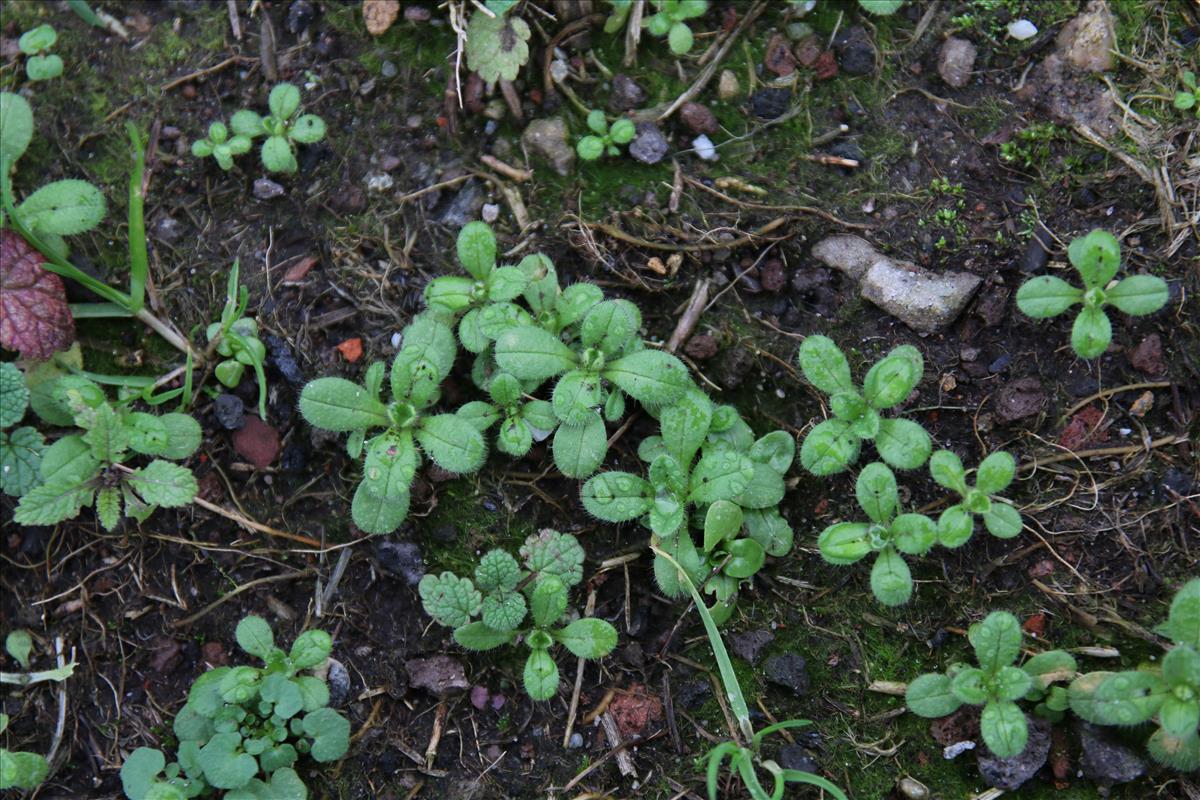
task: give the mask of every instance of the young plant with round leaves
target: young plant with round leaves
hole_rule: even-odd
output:
[[[708,0],[654,0],[655,13],[643,19],[643,27],[655,36],[666,36],[670,50],[676,55],[683,55],[690,51],[694,43],[694,36],[686,20],[698,18],[708,11]]]
[[[11,496],[20,497],[35,487],[40,482],[40,465],[45,446],[44,436],[32,426],[14,427],[23,419],[29,404],[30,394],[23,372],[12,362],[1,362],[0,367],[0,491]]]
[[[567,609],[569,589],[581,582],[584,553],[575,536],[548,529],[527,538],[519,553],[524,562],[524,569],[510,553],[496,549],[484,554],[474,572],[474,581],[448,572],[423,577],[418,588],[426,612],[440,624],[452,628],[455,642],[471,651],[486,651],[523,639],[529,649],[523,675],[525,691],[535,701],[550,700],[559,687],[559,670],[549,650],[558,642],[579,658],[598,659],[610,653],[617,643],[617,632],[606,620],[581,618],[560,626]]]
[[[64,66],[61,57],[48,51],[57,43],[57,33],[49,24],[42,24],[22,34],[18,40],[18,48],[26,57],[25,67],[27,77],[32,81],[48,80],[61,76]]]
[[[333,649],[330,634],[313,628],[301,634],[287,651],[276,646],[270,626],[260,617],[250,615],[239,622],[234,636],[241,650],[261,660],[264,666],[225,666],[207,671],[194,681],[185,706],[177,713],[172,728],[178,743],[175,760],[169,763],[162,751],[145,747],[137,748],[123,764],[120,775],[126,796],[131,800],[197,796],[223,789],[225,798],[304,798],[308,791],[294,766],[306,755],[319,764],[340,760],[349,748],[350,722],[329,705],[330,691],[320,672]]]
[[[423,453],[442,469],[457,474],[474,472],[483,465],[488,450],[480,430],[467,417],[449,413],[429,413],[440,397],[440,385],[451,370],[457,350],[452,329],[430,313],[417,315],[402,333],[403,341],[390,370],[391,402],[385,403],[381,398],[386,369],[379,361],[368,367],[363,386],[343,378],[329,377],[314,379],[303,388],[299,403],[302,415],[313,426],[331,431],[348,433],[347,451],[352,458],[364,457],[363,476],[355,492],[350,512],[356,525],[366,533],[391,533],[407,518],[412,484]],[[384,429],[367,439],[368,432]]]
[[[466,30],[466,52],[468,67],[479,74],[486,83],[493,84],[499,80],[513,81],[529,59],[528,41],[532,33],[527,23],[518,17],[507,15],[509,6],[501,9],[476,10],[472,15]]]
[[[221,384],[231,389],[237,388],[248,365],[254,370],[258,385],[258,406],[260,419],[266,420],[266,402],[268,388],[264,365],[267,350],[258,337],[258,328],[255,320],[244,316],[248,303],[248,289],[239,285],[240,263],[235,259],[228,281],[226,298],[219,321],[210,324],[205,332],[210,348],[225,359],[215,364],[214,375]]]
[[[592,133],[581,138],[576,146],[577,155],[585,161],[595,161],[605,155],[614,157],[620,154],[619,145],[625,145],[632,141],[636,134],[634,123],[626,118],[619,118],[610,127],[602,109],[591,110],[587,117],[587,124]]]
[[[99,385],[81,376],[66,376],[57,380],[45,407],[34,407],[38,414],[55,426],[73,425],[83,430],[60,438],[43,452],[39,470],[42,483],[21,496],[12,519],[23,525],[50,525],[77,516],[83,507],[94,504],[98,521],[108,531],[114,530],[123,514],[143,523],[158,507],[181,507],[193,501],[198,485],[190,469],[170,462],[188,458],[197,449],[203,436],[199,425],[189,414],[171,413],[156,416],[109,403]],[[137,455],[152,458],[145,466],[134,468],[126,464]]]
[[[1068,247],[1068,258],[1082,279],[1084,287],[1078,288],[1055,276],[1044,275],[1031,278],[1021,285],[1016,296],[1018,308],[1026,315],[1037,320],[1061,315],[1077,303],[1083,306],[1072,325],[1071,346],[1079,358],[1095,359],[1106,351],[1112,339],[1112,323],[1103,308],[1111,306],[1128,315],[1141,316],[1151,314],[1163,307],[1169,299],[1168,285],[1160,277],[1149,275],[1135,275],[1113,282],[1120,266],[1120,245],[1114,235],[1098,229],[1072,241]]]
[[[1074,659],[1064,651],[1051,651],[1031,658],[1023,668],[1015,665],[1021,653],[1022,633],[1019,621],[1009,612],[997,611],[989,614],[983,621],[970,626],[967,635],[979,665],[954,664],[944,673],[931,673],[920,676],[907,686],[906,703],[910,711],[922,717],[939,718],[953,714],[962,704],[982,706],[980,729],[984,741],[993,754],[1000,758],[1012,758],[1024,752],[1028,737],[1027,720],[1017,701],[1044,696],[1054,681],[1072,679],[1076,668]]]
[[[1184,89],[1177,91],[1174,97],[1173,104],[1176,109],[1186,111],[1194,109],[1196,118],[1200,120],[1200,89],[1195,72],[1187,70],[1182,73],[1181,80]]]
[[[829,395],[829,405],[834,417],[818,424],[807,434],[801,448],[801,464],[811,473],[821,476],[842,472],[857,461],[863,440],[873,440],[881,458],[892,467],[904,470],[916,469],[926,463],[932,450],[932,439],[920,424],[903,418],[882,418],[880,412],[904,402],[923,377],[923,360],[919,351],[910,345],[900,345],[892,350],[868,371],[861,390],[852,383],[849,363],[837,345],[828,337],[816,335],[807,337],[799,348],[798,361],[805,378],[819,390]]]
[[[231,137],[228,128],[223,122],[215,121],[209,124],[207,137],[193,142],[191,149],[192,155],[198,158],[212,157],[217,163],[221,169],[227,171],[232,168],[234,156],[241,155],[249,152],[253,145],[252,138],[244,134],[236,134]]]
[[[1192,579],[1179,590],[1172,601],[1166,622],[1157,630],[1173,643],[1162,658],[1135,671],[1087,673],[1078,677],[1069,687],[1070,708],[1080,717],[1095,724],[1128,727],[1152,722],[1157,726],[1147,742],[1148,751],[1156,761],[1177,770],[1190,771],[1200,769],[1200,579]]]
[[[975,517],[981,517],[988,531],[997,538],[1008,539],[1019,535],[1022,529],[1021,515],[1011,503],[995,496],[1006,489],[1014,478],[1016,465],[1014,458],[1003,450],[988,455],[975,471],[975,486],[967,484],[967,472],[958,456],[949,450],[939,450],[932,455],[929,462],[930,475],[940,485],[957,493],[963,500],[949,507],[940,514],[937,525],[939,543],[946,547],[956,548],[965,544],[973,534]]]
[[[269,115],[264,117],[251,110],[245,109],[235,112],[229,121],[235,137],[242,136],[251,139],[265,137],[260,153],[263,165],[270,172],[293,173],[298,169],[295,153],[296,144],[312,144],[322,140],[326,132],[325,122],[315,114],[298,115],[301,101],[300,89],[291,83],[280,83],[273,87],[268,98]]]
[[[637,520],[652,531],[652,543],[688,570],[690,578],[715,599],[709,611],[721,624],[732,614],[740,584],[757,573],[768,555],[779,557],[790,551],[794,535],[777,507],[785,491],[783,476],[794,457],[794,439],[778,430],[755,440],[750,430],[731,407],[716,408],[701,391],[693,389],[659,413],[660,435],[645,438],[639,447],[639,456],[648,466],[645,478],[628,472],[603,472],[587,480],[580,493],[585,509],[600,520],[613,523]],[[670,597],[684,597],[685,587],[678,582],[675,569],[662,559],[655,558],[655,574],[661,589]],[[702,547],[698,549],[690,531],[693,525],[703,532]]]
[[[901,606],[911,599],[913,588],[911,571],[901,554],[922,555],[928,552],[937,541],[937,528],[934,522],[923,514],[899,512],[900,504],[895,476],[887,466],[876,462],[865,466],[856,480],[856,498],[870,522],[843,522],[830,525],[819,535],[818,544],[822,557],[829,563],[841,565],[853,564],[872,552],[877,553],[870,580],[872,592],[878,601],[887,606]]]

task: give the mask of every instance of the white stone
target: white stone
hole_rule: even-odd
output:
[[[703,160],[710,161],[714,161],[718,160],[718,155],[715,146],[708,136],[702,134],[694,139],[692,144],[697,156]]]
[[[1009,23],[1007,29],[1009,36],[1020,41],[1030,39],[1038,33],[1037,27],[1030,21],[1026,19],[1020,19]]]

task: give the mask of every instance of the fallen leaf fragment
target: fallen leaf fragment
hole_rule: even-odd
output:
[[[18,351],[23,358],[45,361],[58,351],[67,349],[75,339],[75,329],[62,280],[59,276],[42,268],[45,258],[14,231],[2,230],[0,236],[0,347]]]
[[[609,706],[609,710],[616,721],[622,740],[627,740],[641,735],[650,724],[661,722],[664,718],[664,708],[661,700],[655,695],[650,693],[643,684],[633,684],[628,690],[619,691]]]
[[[336,348],[349,363],[355,363],[363,355],[363,347],[361,338],[356,337],[346,340],[337,345]]]
[[[304,280],[307,275],[319,262],[319,256],[307,256],[299,261],[288,269],[284,276],[283,281],[284,285],[292,284],[296,284]]]
[[[1134,416],[1139,418],[1143,417],[1153,408],[1154,402],[1154,398],[1152,392],[1147,390],[1137,398],[1130,408],[1130,413]]]
[[[363,0],[362,11],[367,30],[372,36],[380,36],[388,30],[398,17],[400,10],[400,0]]]

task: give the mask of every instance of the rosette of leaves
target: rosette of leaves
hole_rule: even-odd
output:
[[[487,448],[481,432],[467,418],[448,413],[436,414],[429,412],[440,398],[440,385],[451,370],[457,350],[452,329],[429,313],[419,315],[402,331],[403,343],[390,369],[391,401],[384,403],[381,394],[387,371],[383,362],[373,363],[367,370],[363,386],[343,378],[327,377],[310,381],[302,390],[299,405],[302,415],[312,426],[349,435],[346,449],[351,458],[364,457],[363,476],[355,492],[351,508],[352,519],[366,533],[391,533],[407,518],[411,487],[423,453],[442,469],[455,474],[474,472],[484,463]],[[368,432],[383,430],[367,439]]]
[[[899,513],[900,504],[895,476],[888,467],[877,462],[865,466],[856,480],[856,500],[869,518],[869,522],[845,522],[832,524],[819,535],[818,544],[822,557],[829,563],[841,565],[853,564],[872,552],[877,553],[870,580],[872,592],[878,601],[888,606],[901,606],[911,599],[913,588],[912,573],[901,554],[920,556],[928,552],[937,541],[937,525],[925,515],[916,513]]]
[[[32,81],[38,81],[56,78],[62,74],[64,66],[60,56],[49,52],[57,42],[57,33],[49,24],[42,24],[22,34],[18,40],[19,51],[26,56],[25,68],[27,77]]]
[[[980,720],[981,734],[989,749],[999,758],[1012,758],[1024,752],[1028,736],[1027,719],[1017,701],[1045,694],[1053,682],[1073,678],[1076,668],[1074,658],[1064,651],[1050,651],[1031,658],[1021,668],[1015,665],[1021,653],[1022,633],[1019,621],[1009,612],[991,612],[982,622],[969,626],[968,637],[976,656],[978,667],[955,663],[944,673],[930,673],[921,676],[908,685],[905,702],[911,711],[922,717],[937,718],[948,716],[964,704],[983,707]]]
[[[626,394],[651,410],[665,407],[679,399],[692,383],[683,362],[670,353],[645,348],[638,333],[642,318],[636,306],[626,300],[606,300],[593,305],[583,317],[575,347],[568,346],[559,335],[536,325],[520,325],[507,328],[497,337],[494,357],[499,369],[534,387],[549,379],[558,377],[551,400],[554,413],[561,423],[553,438],[554,463],[565,476],[584,479],[597,469],[607,452],[606,418],[613,422],[624,415]]]
[[[931,475],[938,484],[959,494],[963,502],[952,505],[941,513],[937,522],[938,540],[943,546],[951,548],[960,547],[970,539],[974,529],[974,517],[981,517],[988,531],[996,537],[1006,539],[1019,535],[1022,529],[1021,515],[1010,502],[994,496],[1005,490],[1013,480],[1016,466],[1014,458],[1003,450],[988,455],[975,471],[975,486],[967,484],[967,473],[957,455],[947,450],[939,450],[930,457],[929,467]]]
[[[694,42],[694,36],[686,21],[700,17],[708,11],[708,0],[653,0],[656,12],[643,20],[643,27],[656,36],[666,36],[671,52],[680,56],[690,51]]]
[[[265,138],[260,151],[262,163],[269,172],[295,173],[298,168],[295,153],[295,144],[312,144],[322,140],[326,132],[325,122],[315,114],[297,115],[302,101],[299,88],[290,83],[282,83],[273,87],[268,98],[269,116],[263,117],[249,109],[238,110],[230,119],[230,125],[236,137],[243,136],[252,140],[261,136]]]
[[[8,495],[19,497],[34,488],[40,479],[39,469],[45,444],[44,436],[31,426],[13,427],[23,419],[29,404],[30,394],[23,374],[12,362],[2,362],[0,366],[0,491]]]
[[[197,491],[196,479],[188,468],[171,462],[186,459],[198,448],[202,437],[200,426],[189,414],[171,413],[156,416],[109,403],[99,385],[78,375],[60,378],[50,393],[49,402],[35,409],[50,425],[73,425],[83,431],[64,436],[44,450],[39,469],[42,483],[21,496],[12,519],[23,525],[50,525],[77,516],[83,507],[94,504],[98,521],[108,531],[114,530],[123,514],[143,523],[158,507],[178,507],[191,503]],[[127,463],[137,455],[152,458],[144,467],[131,467]]]
[[[767,555],[781,557],[791,550],[794,533],[777,508],[785,490],[783,477],[794,456],[794,440],[783,431],[775,431],[758,439],[731,406],[715,407],[704,394],[694,389],[660,412],[660,435],[645,438],[639,446],[639,457],[649,465],[645,478],[628,472],[612,471],[595,475],[584,484],[580,495],[586,510],[599,519],[614,523],[637,520],[654,533],[653,543],[686,569],[689,578],[715,599],[710,612],[720,624],[731,615],[741,582],[752,577],[763,565]],[[656,555],[654,574],[664,593],[675,598],[686,595],[686,587],[680,582],[676,567]],[[690,532],[692,525],[703,532],[702,548],[698,550]]]
[[[1149,275],[1132,275],[1112,284],[1120,266],[1120,245],[1116,238],[1106,231],[1097,229],[1072,241],[1068,247],[1068,258],[1082,279],[1084,287],[1078,288],[1055,276],[1043,275],[1029,279],[1019,288],[1016,297],[1018,308],[1030,318],[1040,319],[1058,316],[1079,302],[1083,306],[1072,326],[1071,345],[1077,355],[1086,359],[1096,358],[1105,352],[1112,339],[1112,322],[1103,309],[1110,305],[1131,316],[1148,315],[1162,308],[1170,298],[1167,284],[1160,277]]]
[[[1183,111],[1194,109],[1196,117],[1200,120],[1200,84],[1198,84],[1196,74],[1190,70],[1182,72],[1181,81],[1185,90],[1178,90],[1172,103],[1176,109]]]
[[[524,688],[533,701],[551,700],[559,685],[559,671],[550,650],[558,642],[579,658],[598,659],[610,653],[617,643],[617,632],[606,620],[582,618],[560,625],[568,608],[568,591],[582,580],[583,550],[574,536],[547,529],[529,537],[520,549],[524,570],[513,556],[502,550],[491,550],[482,557],[474,573],[474,581],[448,572],[423,577],[418,586],[424,609],[437,622],[452,629],[455,642],[471,651],[486,651],[523,639],[530,651],[524,667]]]
[[[485,5],[486,10],[475,10],[467,26],[466,53],[469,68],[478,73],[485,82],[491,84],[499,80],[513,81],[529,58],[528,41],[532,32],[525,21],[507,13],[515,3],[510,0],[490,0]]]
[[[267,383],[264,366],[266,348],[258,337],[258,328],[255,320],[244,316],[248,303],[248,289],[239,285],[240,263],[235,259],[228,281],[226,299],[220,319],[207,327],[206,336],[209,343],[224,360],[218,362],[214,369],[214,374],[219,382],[229,388],[236,388],[242,379],[246,367],[250,366],[254,371],[258,382],[259,394],[258,406],[260,418],[266,420]]]
[[[502,372],[490,382],[488,390],[491,401],[471,401],[461,407],[455,414],[466,419],[481,432],[486,432],[498,419],[500,423],[496,436],[496,449],[511,456],[519,458],[527,455],[534,441],[541,441],[548,437],[559,424],[550,403],[539,399],[525,399],[520,382],[511,375]]]
[[[1181,771],[1200,770],[1200,579],[1193,579],[1182,587],[1172,601],[1166,622],[1157,630],[1172,642],[1170,649],[1157,663],[1146,665],[1136,671],[1087,673],[1078,677],[1071,685],[1069,691],[1070,708],[1081,718],[1097,724],[1127,727],[1153,722],[1157,727],[1146,743],[1151,756],[1160,763]]]
[[[29,146],[33,131],[33,114],[29,103],[19,95],[3,91],[0,95],[0,187],[12,202],[23,226],[58,254],[65,257],[69,251],[63,237],[83,233],[96,227],[105,216],[105,200],[99,189],[86,181],[75,179],[57,180],[39,188],[17,203],[9,180],[10,172]],[[0,225],[5,223],[5,214],[0,211]]]
[[[801,464],[814,475],[828,475],[843,471],[857,461],[863,440],[873,440],[881,458],[892,467],[905,470],[915,469],[925,464],[932,450],[932,439],[920,424],[903,418],[882,418],[879,413],[903,402],[923,377],[923,360],[919,351],[910,345],[900,345],[871,367],[860,390],[853,384],[847,359],[831,339],[820,335],[807,337],[799,348],[798,362],[807,380],[829,396],[833,417],[818,424],[807,434],[801,448]]]
[[[587,124],[592,133],[580,139],[576,147],[578,155],[586,161],[594,161],[606,154],[614,157],[620,155],[619,145],[628,144],[637,135],[634,123],[626,118],[617,119],[610,127],[603,111],[596,109],[588,113]]]
[[[332,649],[332,639],[324,630],[309,630],[299,635],[288,652],[276,646],[270,626],[260,617],[250,615],[239,622],[235,636],[240,649],[264,662],[262,667],[247,666],[221,667],[204,672],[191,686],[186,704],[177,714],[172,727],[179,744],[174,761],[168,763],[162,751],[141,746],[123,763],[120,774],[125,793],[130,800],[189,798],[224,789],[226,800],[255,800],[259,798],[305,798],[308,791],[294,766],[304,755],[321,764],[342,759],[349,746],[350,721],[329,706],[330,692],[325,680],[313,673],[325,663]]]
[[[219,121],[215,121],[210,124],[207,137],[193,142],[191,150],[193,155],[199,158],[212,157],[218,164],[221,169],[227,171],[232,168],[234,156],[241,155],[249,152],[253,144],[251,136],[243,134],[236,134],[231,137],[227,126]]]

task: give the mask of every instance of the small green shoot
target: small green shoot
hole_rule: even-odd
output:
[[[49,52],[57,40],[57,33],[49,24],[42,24],[22,34],[18,41],[19,50],[26,56],[25,68],[27,77],[32,81],[39,81],[52,79],[62,75],[64,66],[60,56]]]
[[[232,389],[240,383],[246,367],[250,366],[255,372],[259,389],[258,406],[260,419],[266,420],[266,402],[268,389],[264,365],[267,350],[258,337],[258,328],[255,320],[244,316],[248,303],[248,289],[239,285],[240,264],[235,260],[228,280],[226,298],[219,321],[210,324],[206,332],[210,353],[214,350],[225,359],[215,365],[214,374],[221,384]]]
[[[708,11],[708,0],[653,0],[656,12],[643,20],[643,27],[655,36],[666,36],[671,52],[676,55],[686,54],[692,49],[694,42],[694,35],[686,20],[698,18]]]
[[[239,142],[235,147],[230,149],[230,155],[238,154],[233,151],[241,147],[240,136],[251,140],[265,136],[260,152],[262,164],[270,172],[295,173],[298,168],[295,152],[297,144],[312,144],[322,140],[326,132],[325,122],[315,114],[297,115],[302,101],[299,88],[290,83],[280,83],[272,88],[268,100],[270,114],[264,117],[249,109],[238,110],[229,120],[234,136],[225,143]],[[223,169],[227,169],[214,148],[212,153]],[[206,155],[204,146],[198,154],[193,146],[193,153],[201,157]],[[212,131],[210,126],[210,143]]]
[[[628,144],[636,136],[636,130],[633,122],[626,118],[617,119],[610,127],[602,110],[591,110],[587,117],[587,125],[593,133],[580,139],[575,148],[579,157],[586,161],[595,161],[605,155],[616,157],[621,153],[617,145]]]
[[[249,152],[253,145],[251,137],[243,134],[236,134],[230,138],[227,126],[219,121],[214,121],[209,126],[207,138],[197,140],[193,142],[191,150],[193,155],[200,158],[211,156],[218,164],[222,170],[228,171],[233,165],[233,157]]]
[[[976,486],[967,484],[967,473],[957,455],[947,450],[939,450],[931,456],[929,466],[932,477],[938,484],[959,494],[963,501],[944,510],[938,520],[938,541],[945,547],[956,548],[966,543],[974,531],[974,516],[982,517],[987,530],[996,537],[1006,539],[1019,535],[1023,527],[1020,514],[1009,502],[994,496],[1006,489],[1013,479],[1016,467],[1014,458],[1003,450],[991,454],[981,462],[976,472]]]
[[[1198,84],[1196,74],[1190,70],[1182,72],[1181,81],[1185,89],[1177,92],[1172,103],[1176,109],[1183,111],[1195,109],[1195,116],[1200,120],[1200,84]]]

